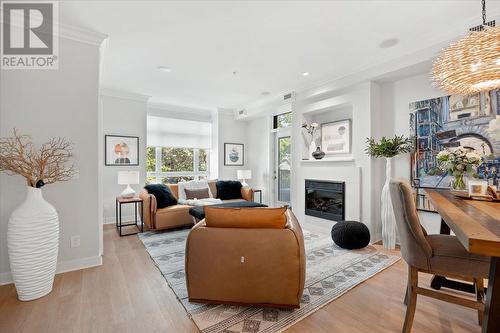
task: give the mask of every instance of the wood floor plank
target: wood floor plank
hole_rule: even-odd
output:
[[[102,266],[57,275],[54,290],[50,295],[32,302],[19,302],[13,285],[0,286],[0,333],[42,333],[46,332],[55,333],[157,332],[194,333],[199,331],[190,319],[155,265],[137,236],[119,237],[113,225],[106,225],[104,232],[104,254]],[[290,333],[308,332],[371,333],[401,332],[405,311],[403,301],[406,285],[406,264],[401,261],[361,284],[331,303],[292,326],[286,331]],[[422,296],[418,296],[412,333],[480,333],[475,311]],[[304,228],[317,232],[329,232],[329,224],[321,225],[305,225]],[[422,274],[419,278],[422,286],[430,285],[430,277]]]

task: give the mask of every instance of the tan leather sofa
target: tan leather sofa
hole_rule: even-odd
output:
[[[180,204],[163,208],[157,208],[156,198],[145,190],[140,192],[139,196],[143,201],[143,213],[144,223],[148,229],[155,230],[174,228],[194,224],[194,220],[190,214],[189,216],[189,210],[192,206]],[[242,199],[228,200],[222,202],[239,201],[254,201],[254,194],[252,189],[245,186],[242,190]],[[217,196],[216,180],[209,180],[208,183],[212,194],[215,199]],[[167,185],[174,196],[178,199],[178,184],[167,184]]]
[[[305,255],[302,231],[300,225],[291,211],[287,209],[286,216],[287,220],[285,228],[280,229],[237,227],[208,227],[203,219],[190,230],[186,245],[185,268],[189,302],[233,304],[249,306],[258,306],[287,307],[298,308],[303,292],[305,276]]]

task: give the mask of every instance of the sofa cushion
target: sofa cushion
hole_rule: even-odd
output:
[[[169,188],[163,184],[149,184],[144,187],[148,192],[150,194],[154,195],[156,199],[157,203],[157,208],[163,208],[177,204],[177,200],[171,192]]]
[[[197,199],[201,199],[210,198],[209,190],[208,187],[207,188],[201,189],[196,189],[192,190],[185,188],[187,189],[184,189],[186,197],[186,200]]]
[[[207,227],[228,228],[266,228],[281,229],[285,228],[287,221],[286,214],[286,207],[274,208],[239,208],[213,207],[207,206],[204,208],[205,216],[205,222]]]
[[[217,181],[216,185],[217,189],[217,197],[222,200],[238,199],[242,199],[241,190],[242,186],[241,182],[237,181]]]
[[[210,190],[207,180],[203,179],[202,180],[198,180],[184,181],[178,183],[178,201],[183,204],[186,199],[187,201],[185,189],[191,190],[208,189],[209,193],[209,197],[212,198],[213,196]]]

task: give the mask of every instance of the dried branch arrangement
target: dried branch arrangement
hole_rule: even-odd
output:
[[[15,128],[12,137],[4,138],[0,138],[0,171],[4,171],[10,175],[20,175],[26,178],[28,186],[39,188],[47,184],[51,184],[60,181],[67,181],[73,178],[76,172],[74,165],[69,163],[73,156],[72,152],[73,144],[65,139],[60,137],[56,137],[43,144],[37,149],[32,140],[31,136],[18,134]]]

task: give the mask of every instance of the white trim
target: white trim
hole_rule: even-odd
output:
[[[150,96],[121,90],[117,90],[106,88],[101,88],[99,92],[99,96],[118,98],[130,100],[134,100],[142,102],[146,102],[152,97]]]
[[[84,28],[69,24],[60,22],[59,18],[56,17],[53,24],[57,26],[54,30],[54,35],[63,38],[92,45],[99,46],[104,40],[108,39],[109,36],[106,34]],[[19,27],[21,27],[17,20],[12,20],[10,24]],[[0,19],[0,23],[3,23],[3,13]],[[2,13],[3,8],[0,8],[0,13]],[[58,1],[50,1],[56,3],[60,1]],[[58,14],[60,15],[60,11]]]
[[[108,35],[103,33],[98,32],[71,25],[56,22],[56,24],[59,24],[59,37],[92,45],[96,45],[99,46],[104,40],[108,39]]]
[[[56,274],[59,274],[71,271],[79,270],[102,265],[102,256],[98,256],[75,259],[71,260],[61,261],[57,263]],[[3,285],[13,283],[11,272],[0,273],[0,285]]]

